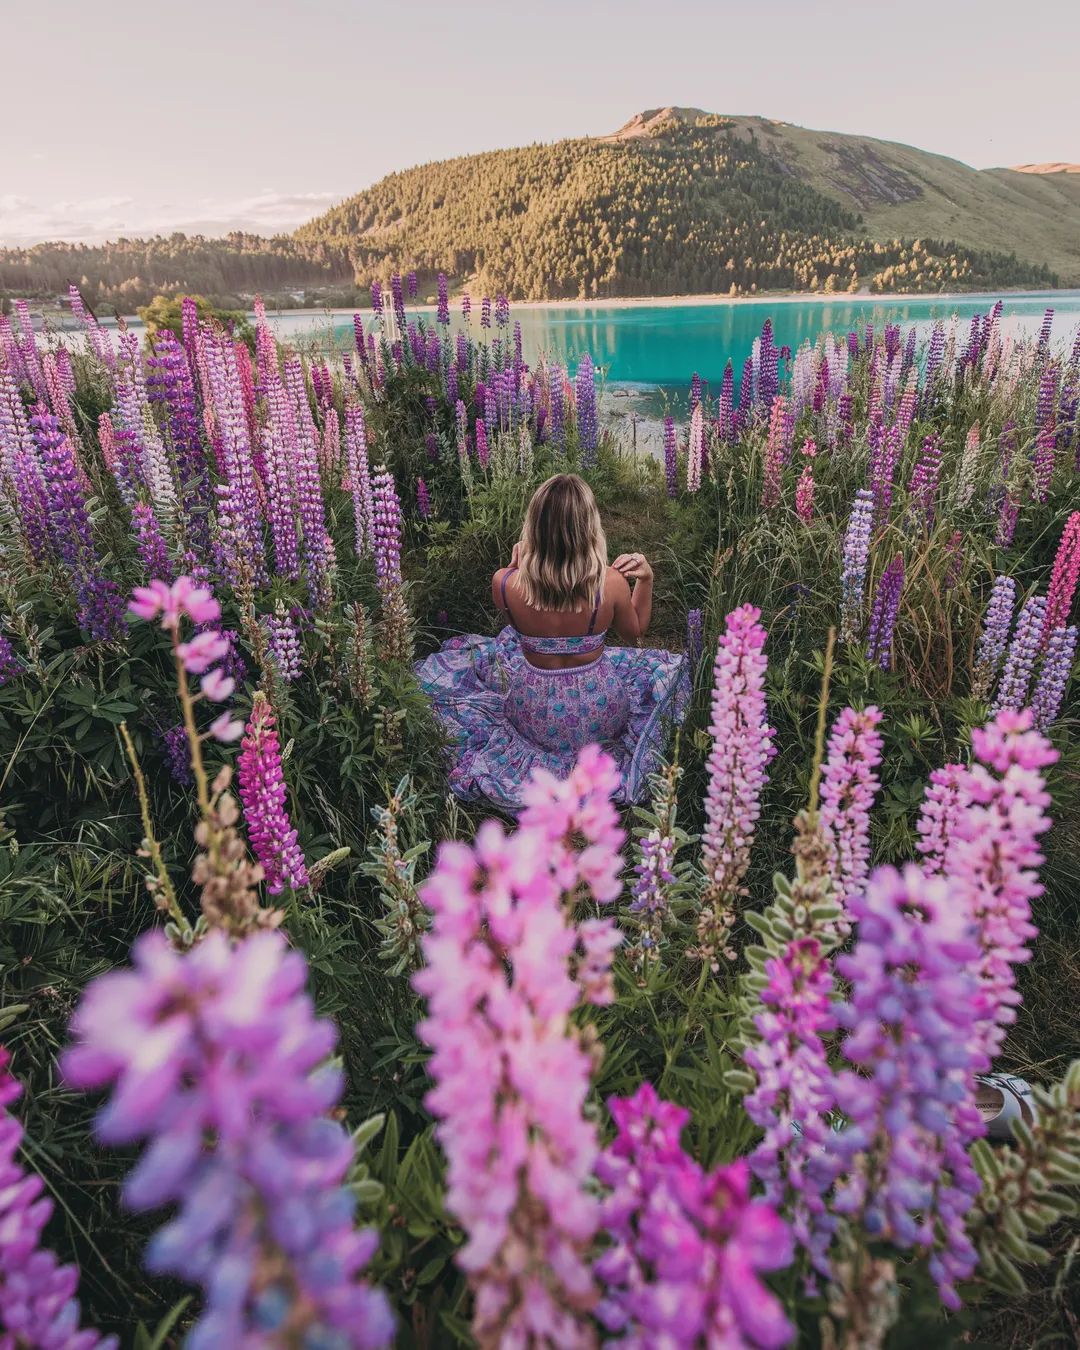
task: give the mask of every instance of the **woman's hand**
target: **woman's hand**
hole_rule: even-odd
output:
[[[514,544],[511,557],[510,568],[515,569],[519,567],[519,556],[522,545],[520,540]]]
[[[621,554],[612,565],[617,570],[629,581],[648,580],[653,579],[653,572],[649,562],[640,553]]]

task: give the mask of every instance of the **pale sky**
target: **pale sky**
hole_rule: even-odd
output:
[[[674,103],[720,113],[757,114],[807,126],[905,142],[983,167],[1045,161],[1080,162],[1080,4],[1073,0],[797,0],[562,0],[411,0],[0,0],[0,77],[6,124],[0,143],[0,246],[60,238],[94,240],[176,230],[214,234],[236,227],[267,233],[290,228],[396,169],[464,153],[612,131],[638,111]]]

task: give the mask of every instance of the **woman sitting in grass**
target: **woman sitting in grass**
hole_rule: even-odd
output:
[[[596,741],[613,754],[623,774],[619,797],[627,803],[645,798],[649,775],[657,769],[671,725],[682,720],[690,693],[685,657],[664,651],[608,646],[609,633],[632,645],[644,635],[650,621],[653,573],[641,554],[623,554],[609,567],[606,540],[593,492],[577,474],[557,474],[542,485],[530,501],[520,542],[514,548],[510,566],[494,573],[491,594],[509,622],[495,640],[472,634],[452,639],[418,666],[418,677],[454,742],[451,786],[463,800],[487,799],[512,811],[521,806],[523,786],[535,766],[565,778],[582,746]]]

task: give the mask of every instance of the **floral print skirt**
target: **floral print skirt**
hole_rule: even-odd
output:
[[[674,726],[683,719],[691,691],[686,658],[666,651],[608,647],[590,664],[552,670],[536,668],[525,659],[516,630],[508,625],[495,639],[469,634],[451,639],[416,667],[418,679],[451,739],[450,787],[464,801],[488,800],[511,811],[521,807],[523,787],[533,767],[543,767],[559,777],[567,777],[582,746],[596,742],[614,756],[623,776],[617,799],[628,804],[646,799],[649,776],[660,767]]]

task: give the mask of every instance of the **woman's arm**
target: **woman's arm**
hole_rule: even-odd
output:
[[[633,590],[629,598],[629,604],[634,616],[636,632],[625,634],[627,638],[636,638],[644,635],[647,630],[651,617],[653,585],[653,572],[649,563],[640,553],[620,555],[612,566],[626,582],[633,581]],[[624,635],[619,628],[620,636]]]

